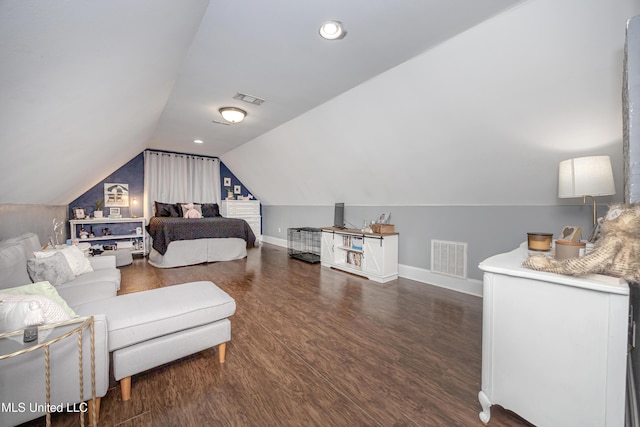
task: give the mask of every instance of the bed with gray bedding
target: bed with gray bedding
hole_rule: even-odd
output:
[[[149,263],[160,268],[168,268],[209,262],[233,260],[246,257],[246,248],[254,246],[255,236],[249,225],[245,220],[236,218],[226,218],[222,216],[197,218],[161,217],[154,216],[150,218],[147,230],[152,240],[152,248],[149,255]]]

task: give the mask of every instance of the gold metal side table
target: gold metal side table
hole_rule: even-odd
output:
[[[32,342],[22,343],[22,337],[25,329],[0,334],[0,361],[6,359],[20,356],[42,348],[44,352],[46,377],[45,375],[46,395],[46,426],[51,427],[51,406],[50,395],[51,387],[50,378],[51,374],[50,357],[50,345],[77,335],[79,366],[78,370],[80,391],[80,402],[84,401],[83,343],[83,331],[88,328],[90,337],[91,377],[91,399],[89,403],[89,420],[95,424],[97,417],[95,371],[95,351],[94,320],[91,316],[76,318],[68,321],[38,326],[38,339]],[[80,411],[80,425],[84,427],[84,413]]]

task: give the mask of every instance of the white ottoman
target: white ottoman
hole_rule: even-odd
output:
[[[105,314],[107,318],[109,351],[113,352],[113,368],[115,380],[120,381],[123,402],[130,398],[131,376],[147,370],[217,345],[220,363],[224,363],[226,344],[231,338],[231,325],[228,318],[235,313],[235,300],[211,282],[200,281],[118,296],[77,306],[75,310],[79,315],[98,314]]]
[[[119,249],[115,250],[107,250],[100,254],[100,256],[108,255],[112,255],[116,257],[116,267],[126,266],[132,264],[133,260],[131,249]]]

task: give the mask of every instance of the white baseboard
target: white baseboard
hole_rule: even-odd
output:
[[[273,237],[271,236],[263,235],[262,237],[262,241],[266,243],[268,243],[287,248],[288,247],[288,243],[286,239],[282,239]]]
[[[432,285],[480,297],[482,297],[482,289],[483,291],[482,281],[474,279],[461,279],[433,273],[429,270],[406,265],[399,265],[399,276],[405,278]],[[288,244],[287,240],[265,235],[263,235],[263,242],[287,248]]]
[[[474,279],[461,279],[433,273],[429,270],[406,265],[399,265],[399,276],[405,278],[432,285],[475,296],[482,297],[483,291],[483,286],[482,281]]]

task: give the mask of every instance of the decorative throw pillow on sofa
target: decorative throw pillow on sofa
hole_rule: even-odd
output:
[[[71,319],[71,316],[67,313],[63,307],[49,298],[41,295],[31,295],[0,293],[0,327],[0,333],[18,330],[28,326],[43,324],[55,323]]]
[[[81,274],[93,271],[93,269],[90,262],[81,249],[74,245],[70,245],[60,249],[34,252],[35,258],[40,259],[50,257],[56,253],[62,253],[66,260],[74,275],[74,277]],[[40,280],[46,280],[45,278]]]
[[[50,283],[46,281],[41,282],[38,282],[11,288],[1,289],[2,294],[23,295],[40,295],[48,298],[62,307],[71,318],[79,317],[67,303],[58,293],[54,286]]]
[[[0,333],[4,333],[21,329],[26,326],[25,321],[32,311],[30,307],[31,305],[30,301],[14,302],[4,301],[6,294],[0,294]]]
[[[76,276],[70,267],[65,256],[61,252],[57,252],[52,255],[45,258],[32,258],[27,261],[27,269],[30,276],[34,282],[47,281],[56,286],[66,283],[76,278]]]
[[[91,264],[89,260],[85,254],[81,249],[74,245],[70,245],[65,247],[62,252],[70,266],[75,275],[77,276],[81,274],[94,271]]]

